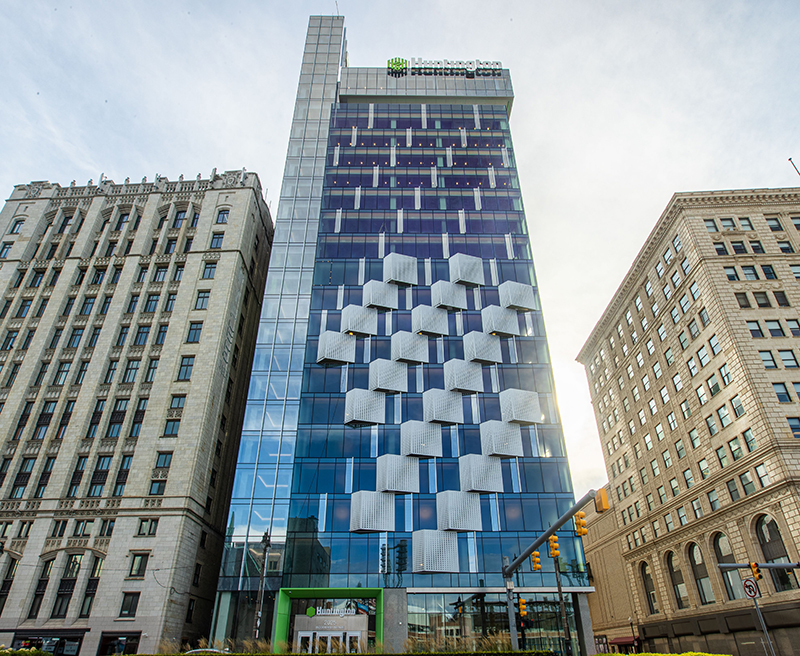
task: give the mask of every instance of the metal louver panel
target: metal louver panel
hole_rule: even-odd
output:
[[[444,362],[444,379],[445,389],[453,391],[470,393],[471,392],[484,392],[483,375],[483,367],[478,363],[455,359]]]
[[[513,310],[530,311],[538,309],[537,305],[535,292],[532,286],[514,281],[506,281],[499,285],[499,299],[502,306]]]
[[[412,556],[413,560],[412,571],[416,573],[437,572],[446,572],[455,573],[459,571],[458,547],[458,533],[432,530],[419,530],[412,533]]]
[[[483,265],[483,261],[481,258],[460,253],[449,257],[449,265],[450,281],[472,286],[484,285],[485,281]]]
[[[391,335],[391,356],[393,360],[414,363],[429,363],[429,348],[427,336],[404,331],[400,331]]]
[[[467,291],[465,286],[443,280],[439,280],[431,285],[431,305],[435,307],[458,310],[467,310]]]
[[[383,359],[378,359],[371,362],[369,366],[369,390],[385,392],[408,392],[408,386],[407,363]]]
[[[366,491],[356,491],[351,496],[350,523],[350,531],[357,532],[387,532],[395,530],[394,512],[395,504],[394,495],[380,492]]]
[[[442,430],[440,424],[420,421],[406,421],[400,425],[401,454],[405,456],[414,456],[419,458],[442,457]]]
[[[482,527],[480,503],[480,495],[476,493],[449,490],[437,493],[436,498],[437,520],[437,529],[445,531],[481,531]]]
[[[484,455],[506,458],[523,456],[521,430],[518,425],[496,420],[492,420],[480,424],[481,449]]]
[[[378,491],[404,494],[411,493],[419,493],[419,460],[414,457],[391,454],[385,454],[376,458],[376,487]]]
[[[482,309],[481,312],[483,331],[489,334],[496,334],[502,336],[519,336],[520,332],[518,316],[516,311],[493,305]]]
[[[355,363],[356,343],[356,336],[332,331],[325,331],[319,336],[318,347],[317,363],[329,362],[346,363]]]
[[[464,424],[462,396],[460,393],[437,389],[431,389],[423,392],[423,417],[425,421],[450,424]]]
[[[392,284],[383,282],[376,280],[370,280],[363,285],[362,306],[369,307],[398,310],[398,287]]]
[[[345,424],[352,423],[385,424],[385,394],[375,391],[359,389],[353,389],[346,392],[345,403]]]
[[[466,492],[500,493],[504,491],[501,466],[501,459],[479,454],[469,454],[459,457],[459,474],[461,491]]]
[[[472,331],[463,336],[464,359],[468,361],[474,361],[484,363],[502,363],[502,354],[500,338],[496,336],[476,331]]]
[[[385,282],[409,285],[418,285],[418,280],[417,258],[405,255],[397,253],[389,253],[383,260],[383,281]]]
[[[508,389],[500,392],[499,397],[502,421],[524,424],[535,424],[544,422],[544,418],[541,410],[538,393],[519,389]]]
[[[347,305],[341,312],[341,325],[340,329],[342,333],[352,333],[360,335],[377,335],[378,329],[378,315],[377,310],[354,305]]]
[[[447,335],[449,331],[447,310],[424,305],[412,308],[412,332],[433,335]]]

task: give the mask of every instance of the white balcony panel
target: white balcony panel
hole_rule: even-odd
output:
[[[393,494],[369,491],[356,491],[351,496],[350,525],[350,531],[357,532],[390,532],[395,530],[394,510],[395,506],[395,498]]]
[[[439,280],[431,285],[431,306],[447,309],[462,310],[467,310],[467,290],[465,286],[443,280]]]
[[[341,324],[340,331],[343,333],[353,333],[359,335],[377,335],[378,329],[378,313],[375,309],[354,305],[349,305],[344,307],[341,313]]]
[[[371,362],[369,366],[369,389],[384,392],[408,392],[408,387],[407,364],[390,360],[382,359],[378,359]]]
[[[317,363],[355,363],[356,343],[356,336],[332,331],[325,331],[319,336],[318,347]]]
[[[499,397],[502,421],[522,424],[533,424],[544,423],[544,418],[541,408],[538,393],[519,389],[508,389],[500,392]]]
[[[535,292],[532,286],[514,281],[507,281],[500,284],[498,288],[499,292],[499,299],[502,307],[514,310],[529,311],[538,309],[537,305]]]
[[[462,394],[454,392],[438,389],[431,389],[423,392],[423,417],[425,421],[448,424],[463,424],[464,420],[463,411]]]
[[[523,450],[520,425],[495,420],[491,420],[480,424],[481,449],[484,455],[506,458],[523,456]]]
[[[444,382],[446,390],[469,393],[484,391],[482,364],[455,359],[444,363]]]
[[[488,334],[494,334],[506,337],[520,335],[518,315],[516,311],[494,305],[482,309],[481,312],[483,331]]]
[[[439,424],[414,420],[401,423],[401,454],[407,456],[414,456],[420,458],[442,457],[442,430]]]
[[[436,497],[437,519],[437,529],[444,531],[481,531],[482,527],[480,503],[480,495],[475,493],[450,490],[437,493]]]
[[[413,560],[412,571],[416,573],[434,573],[438,572],[451,573],[459,573],[458,544],[458,538],[457,533],[434,530],[419,530],[412,533],[412,556]]]
[[[459,458],[459,474],[461,491],[465,492],[500,493],[504,492],[501,465],[501,459],[481,454],[467,454]]]
[[[396,285],[375,280],[370,280],[363,285],[362,306],[367,307],[398,310],[398,288]]]
[[[448,315],[446,310],[425,305],[412,308],[412,332],[433,335],[447,335],[449,332],[448,319]]]
[[[378,491],[403,494],[412,493],[419,493],[419,461],[415,457],[392,454],[385,454],[376,458],[376,487]]]
[[[417,364],[429,362],[429,345],[427,336],[404,331],[400,331],[391,335],[391,355],[393,360]]]
[[[417,259],[412,256],[403,255],[398,253],[389,253],[383,260],[383,282],[402,284],[405,285],[418,285],[418,276]]]
[[[496,336],[476,331],[472,331],[463,336],[464,359],[468,361],[473,361],[483,363],[502,363],[502,355],[500,338]]]
[[[353,423],[385,424],[385,394],[381,392],[359,389],[353,389],[346,392],[345,419],[344,424]]]
[[[481,258],[460,253],[449,257],[449,265],[450,281],[470,286],[477,286],[485,284],[483,261]]]

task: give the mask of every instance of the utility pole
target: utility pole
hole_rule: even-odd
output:
[[[264,593],[268,554],[270,546],[270,537],[269,532],[265,532],[260,543],[263,545],[263,560],[259,580],[258,596],[256,602],[256,610],[254,618],[254,627],[253,631],[254,639],[258,641],[261,631],[261,626],[263,602],[263,597]]]

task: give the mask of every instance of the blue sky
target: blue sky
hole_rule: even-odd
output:
[[[672,194],[677,191],[800,186],[800,179],[786,159],[800,156],[798,45],[800,6],[797,2],[653,2],[430,0],[398,3],[339,0],[339,9],[345,17],[352,66],[382,65],[391,56],[500,59],[511,71],[516,97],[511,123],[576,492],[605,483],[606,476],[583,368],[573,361]],[[114,180],[209,175],[212,168],[257,171],[275,210],[308,15],[336,13],[335,1],[107,2],[4,0],[0,10],[0,194],[9,195],[14,185],[35,180],[83,184],[103,173]]]

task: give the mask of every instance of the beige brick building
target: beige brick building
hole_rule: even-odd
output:
[[[648,651],[704,651],[742,655],[762,652],[761,635],[752,600],[745,597],[742,579],[752,575],[750,570],[720,571],[718,563],[797,562],[800,527],[799,469],[800,453],[800,188],[675,194],[577,358],[586,368],[609,479],[608,491],[613,513],[588,516],[590,533],[584,544],[596,591],[589,599],[595,636],[599,644],[631,643],[633,630]],[[777,654],[791,654],[800,636],[800,591],[794,570],[763,570],[760,602]]]
[[[272,236],[272,222],[257,175],[238,170],[206,179],[115,184],[109,180],[81,187],[38,182],[17,186],[0,214],[0,540],[0,643],[41,645],[57,654],[106,654],[125,642],[125,653],[157,651],[160,640],[191,640],[208,632],[236,455]]]

